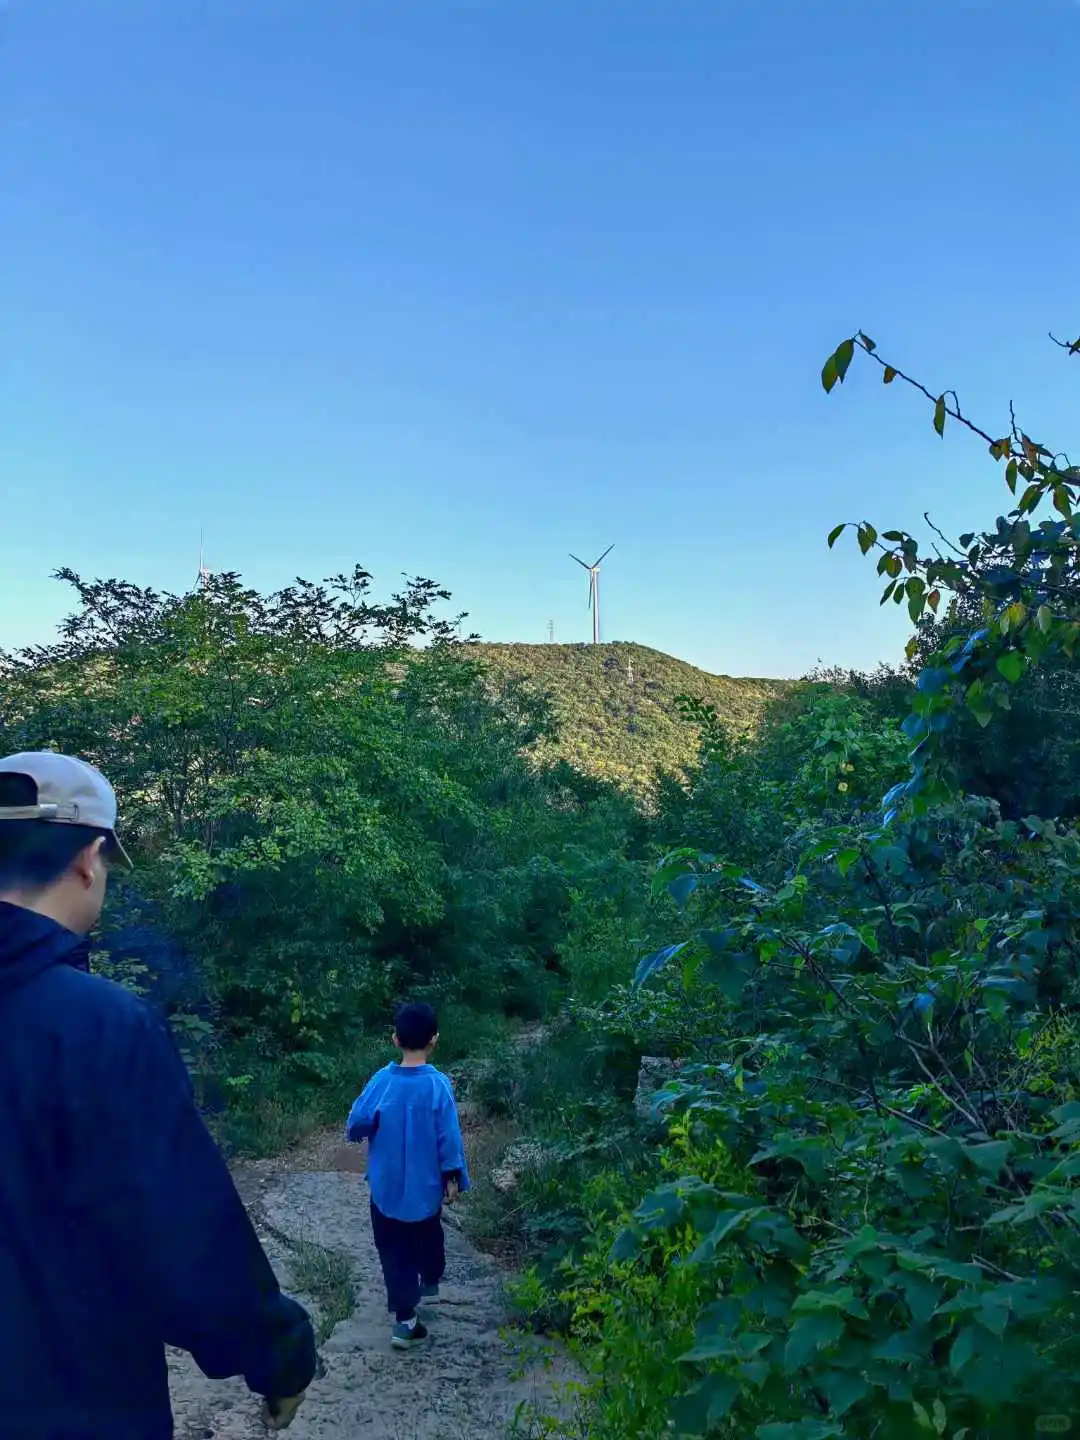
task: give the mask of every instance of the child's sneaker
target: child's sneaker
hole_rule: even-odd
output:
[[[425,1285],[422,1289],[421,1293],[422,1299],[432,1302],[437,1302],[440,1297],[440,1288],[438,1283],[431,1285]]]
[[[393,1348],[397,1350],[406,1351],[416,1347],[428,1339],[429,1333],[422,1323],[417,1322],[402,1322],[396,1325],[393,1331],[391,1342]]]

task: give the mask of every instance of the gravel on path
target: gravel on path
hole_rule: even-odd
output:
[[[451,1222],[446,1226],[448,1267],[440,1301],[426,1316],[432,1339],[420,1350],[401,1355],[390,1348],[391,1321],[371,1232],[361,1150],[324,1135],[287,1162],[267,1162],[237,1169],[237,1183],[283,1284],[290,1288],[291,1243],[313,1244],[348,1258],[356,1305],[350,1317],[337,1324],[321,1347],[327,1374],[314,1384],[288,1436],[300,1440],[496,1440],[511,1433],[517,1415],[528,1405],[552,1412],[565,1410],[574,1374],[561,1350],[526,1337],[508,1338],[502,1276],[494,1261],[478,1253]],[[255,1399],[240,1381],[207,1381],[187,1355],[172,1353],[169,1358],[177,1440],[255,1440],[265,1436]]]

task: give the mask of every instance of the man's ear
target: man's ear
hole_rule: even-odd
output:
[[[439,1039],[439,1034],[437,1031],[432,1038],[427,1049],[432,1050],[436,1047]]]
[[[91,888],[105,863],[103,852],[106,842],[104,837],[98,837],[76,855],[71,868],[85,888]]]
[[[396,1031],[394,1031],[391,1038],[394,1046],[399,1049],[403,1048]]]

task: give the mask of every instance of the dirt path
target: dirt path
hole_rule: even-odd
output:
[[[352,1289],[356,1307],[350,1317],[337,1323],[321,1347],[327,1374],[316,1383],[288,1436],[301,1440],[492,1440],[511,1433],[516,1414],[525,1403],[551,1409],[570,1374],[558,1352],[513,1345],[500,1334],[506,1320],[502,1278],[494,1262],[476,1252],[455,1226],[447,1225],[448,1270],[440,1304],[430,1312],[431,1341],[422,1351],[401,1355],[389,1349],[390,1322],[368,1218],[368,1192],[357,1150],[325,1140],[289,1163],[256,1166],[239,1172],[237,1182],[284,1285],[295,1294],[304,1278],[319,1274],[319,1256],[326,1260],[325,1275]],[[257,1418],[257,1404],[240,1382],[208,1382],[185,1355],[173,1355],[169,1360],[178,1440],[253,1440],[265,1434]],[[318,1313],[320,1300],[300,1295]]]

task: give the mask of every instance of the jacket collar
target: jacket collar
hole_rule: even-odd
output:
[[[54,921],[22,907],[0,901],[0,997],[17,990],[48,968],[63,963],[84,970],[89,970],[90,941],[68,930]]]

